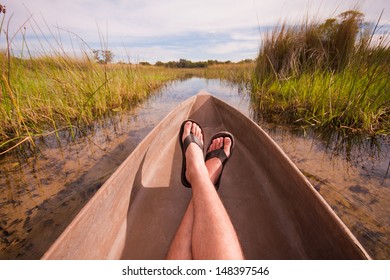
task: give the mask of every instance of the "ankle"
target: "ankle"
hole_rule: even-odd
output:
[[[208,171],[204,163],[202,162],[191,162],[193,163],[188,163],[187,172],[186,171],[186,176],[189,182],[192,184],[195,182],[197,182],[209,178]]]

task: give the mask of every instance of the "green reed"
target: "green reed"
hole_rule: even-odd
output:
[[[53,131],[63,127],[82,126],[88,124],[96,118],[109,112],[122,110],[133,106],[148,97],[151,92],[168,81],[177,78],[179,72],[164,68],[154,67],[142,67],[128,64],[116,65],[104,65],[96,63],[88,57],[77,59],[64,56],[23,59],[11,57],[11,69],[3,69],[1,80],[2,91],[0,98],[0,139],[4,141],[14,138],[23,138],[27,136],[40,134],[46,131]],[[8,55],[2,53],[0,57],[0,65],[4,65]]]
[[[246,62],[234,63],[230,63],[214,65],[208,67],[200,70],[203,77],[210,79],[222,79],[233,83],[240,84],[246,84],[251,82],[253,78],[254,74],[255,62],[253,61],[248,61]]]
[[[353,132],[362,131],[372,134],[389,134],[390,130],[390,63],[390,52],[389,45],[385,43],[388,38],[386,33],[382,40],[373,44],[372,40],[378,25],[370,29],[363,22],[363,15],[357,11],[349,11],[340,15],[338,19],[328,19],[324,23],[306,22],[299,26],[290,26],[284,24],[274,30],[265,37],[257,59],[253,95],[254,105],[256,109],[269,114],[275,114],[281,119],[295,122],[299,124],[325,128],[340,129]]]

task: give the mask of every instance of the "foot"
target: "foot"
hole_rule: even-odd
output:
[[[190,143],[185,153],[187,169],[186,170],[186,177],[190,184],[195,176],[200,176],[201,172],[207,171],[204,163],[203,152],[199,146],[195,143]],[[204,141],[201,128],[195,123],[188,121],[184,126],[182,137],[183,142],[187,136],[191,133],[200,140],[203,145]]]
[[[218,158],[211,158],[205,162],[209,175],[209,177],[213,184],[215,185],[222,171],[222,163],[220,159]],[[213,140],[207,152],[208,153],[215,150],[223,148],[224,152],[229,159],[230,155],[232,142],[230,138],[228,137],[220,137]]]

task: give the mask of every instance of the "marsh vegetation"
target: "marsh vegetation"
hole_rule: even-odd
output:
[[[379,22],[375,25],[364,23],[364,15],[358,11],[347,11],[335,18],[331,18],[321,22],[307,20],[300,25],[294,25],[282,24],[267,34],[263,40],[256,64],[253,98],[256,107],[265,114],[269,114],[281,120],[305,126],[342,131],[346,133],[364,132],[370,134],[389,134],[390,130],[390,53],[388,31],[381,29]],[[376,35],[378,31],[383,34]]]
[[[174,62],[157,62],[154,66],[147,63],[111,63],[114,54],[108,50],[82,51],[82,57],[71,56],[60,48],[51,55],[32,56],[27,41],[23,41],[23,49],[18,57],[14,56],[9,47],[0,53],[1,76],[0,111],[0,150],[4,152],[24,141],[34,142],[34,137],[54,133],[63,129],[81,129],[101,116],[136,106],[156,89],[170,81],[191,75],[228,80],[251,88],[253,108],[261,114],[271,119],[296,125],[332,130],[340,130],[346,133],[361,132],[372,135],[390,133],[390,95],[390,52],[387,32],[379,37],[375,35],[380,28],[379,23],[373,26],[364,22],[364,15],[357,11],[348,11],[321,23],[307,20],[302,25],[294,26],[283,23],[264,37],[257,59],[235,63],[214,61],[194,62],[184,59]],[[10,44],[12,39],[5,30],[0,35]],[[2,29],[4,25],[5,10],[2,10]]]
[[[0,79],[2,89],[0,97],[0,149],[4,151],[24,141],[33,142],[35,137],[55,133],[61,130],[66,129],[71,131],[75,129],[79,130],[85,128],[93,121],[105,115],[130,109],[138,105],[158,88],[171,81],[192,75],[213,77],[222,76],[237,80],[241,80],[248,70],[248,64],[232,64],[224,66],[217,65],[204,69],[199,68],[191,69],[170,68],[158,66],[148,66],[128,64],[108,64],[98,63],[90,57],[74,58],[65,55],[52,57],[27,58],[23,59],[10,56],[5,53],[0,53],[0,65],[4,65]]]
[[[52,133],[64,128],[72,130],[73,127],[84,127],[100,116],[135,106],[151,94],[151,92],[169,80],[177,79],[180,74],[176,71],[154,67],[146,68],[130,65],[121,65],[99,64],[86,57],[82,59],[75,59],[64,56],[60,57],[48,57],[20,59],[11,56],[8,68],[6,61],[8,57],[4,54],[0,54],[0,63],[5,64],[1,78],[2,93],[0,100],[1,104],[0,109],[0,137],[4,145],[5,141],[19,141],[27,138],[31,141],[33,137],[48,133]]]

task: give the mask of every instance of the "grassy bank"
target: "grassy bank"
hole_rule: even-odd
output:
[[[388,34],[382,35],[381,39],[374,43],[374,35],[378,26],[369,26],[363,22],[363,15],[357,11],[348,11],[333,19],[329,19],[322,23],[312,22],[306,22],[299,26],[291,26],[284,24],[275,29],[264,38],[257,60],[253,96],[254,105],[256,109],[275,118],[289,122],[294,122],[303,125],[354,132],[363,132],[373,134],[390,134],[390,52],[389,45],[384,42]]]
[[[147,97],[154,90],[170,80],[175,79],[182,75],[179,71],[158,67],[143,67],[131,65],[111,65],[99,64],[86,57],[82,59],[73,59],[65,56],[24,59],[20,59],[13,57],[8,58],[5,54],[0,54],[0,65],[4,65],[0,81],[2,90],[0,97],[0,137],[2,148],[26,139],[45,133],[52,132],[65,127],[70,128],[76,126],[81,127],[87,125],[96,118],[109,112],[123,110],[135,105]]]
[[[248,84],[252,81],[254,73],[255,65],[255,61],[252,62],[234,63],[219,65],[213,65],[208,67],[201,70],[201,75],[208,79],[221,79],[237,84]]]

